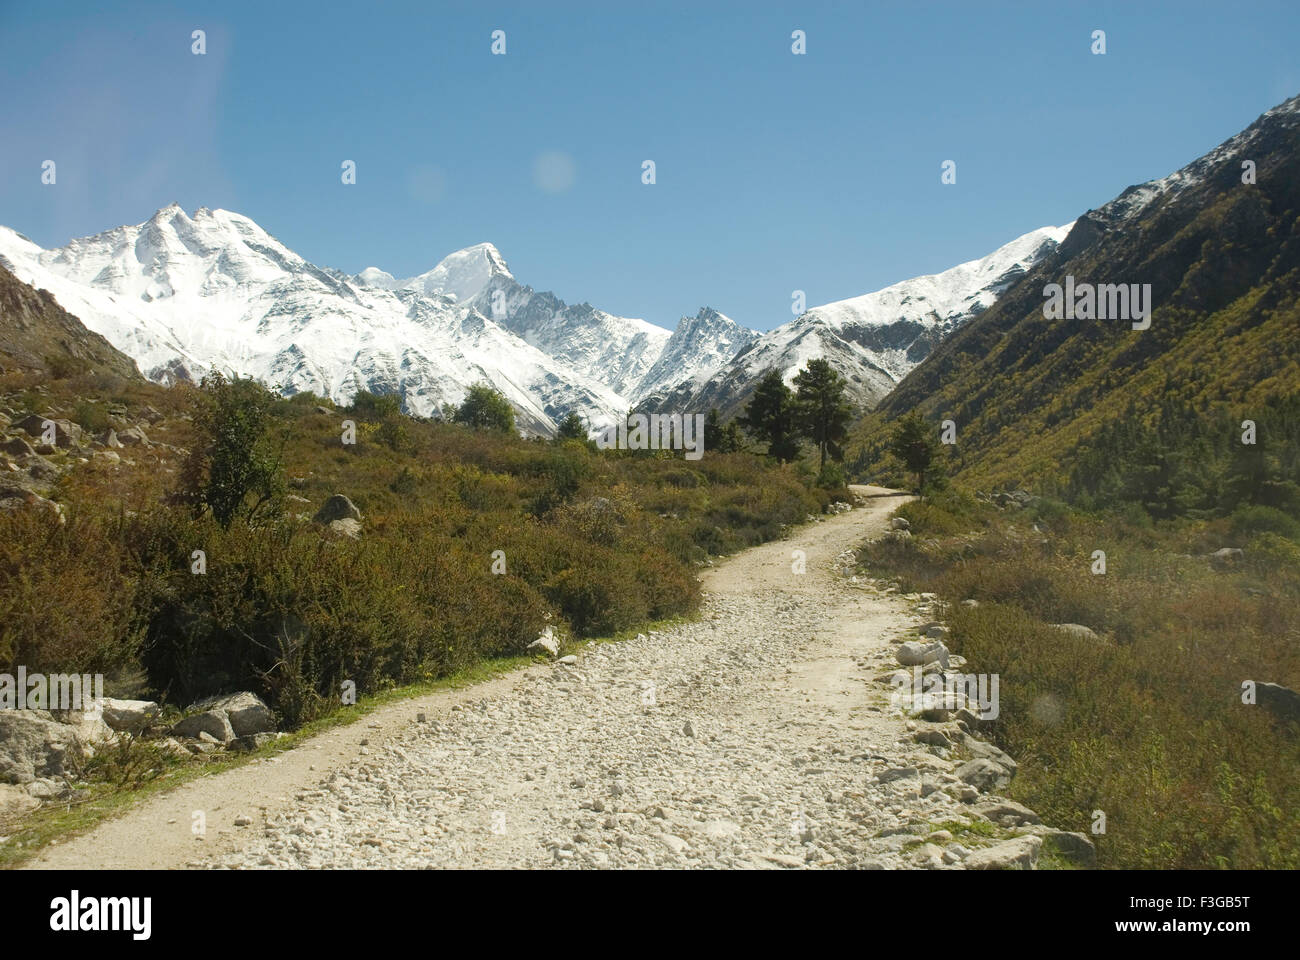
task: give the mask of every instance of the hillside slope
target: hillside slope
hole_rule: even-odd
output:
[[[1188,475],[1206,472],[1240,452],[1241,420],[1254,420],[1275,470],[1293,474],[1300,440],[1300,303],[1300,98],[1293,98],[1262,116],[1249,128],[1169,177],[1130,188],[1113,201],[1082,216],[1059,248],[1005,293],[994,307],[947,339],[886,398],[879,411],[856,428],[851,447],[861,450],[855,466],[870,473],[883,465],[886,423],[914,409],[933,422],[952,419],[959,434],[952,468],[973,482],[1103,495],[1137,483],[1133,496],[1147,500],[1178,495]],[[1140,330],[1124,319],[1044,319],[1045,289],[1072,277],[1077,284],[1150,284],[1150,327]],[[1242,183],[1245,160],[1255,163],[1256,183]],[[1201,475],[1196,483],[1212,486],[1214,478]]]
[[[133,361],[117,350],[103,337],[90,331],[76,318],[63,309],[49,291],[33,289],[0,265],[0,372],[29,371],[49,372],[52,365],[110,374],[136,380],[140,375]]]

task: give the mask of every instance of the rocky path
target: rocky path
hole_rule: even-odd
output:
[[[625,642],[587,645],[572,664],[541,664],[459,694],[440,694],[384,708],[368,722],[327,734],[287,754],[181,788],[40,857],[40,866],[341,867],[699,867],[729,868],[974,866],[977,860],[1030,862],[1040,842],[1030,835],[1002,843],[996,856],[963,846],[963,836],[931,835],[935,824],[1007,814],[1007,826],[1035,819],[1030,812],[983,798],[953,773],[962,758],[916,741],[918,725],[890,709],[886,675],[896,668],[895,643],[916,633],[926,605],[844,577],[836,557],[887,528],[888,516],[903,500],[880,488],[860,488],[866,504],[729,559],[707,573],[701,619]],[[209,833],[198,840],[189,829],[193,810],[205,810]],[[794,573],[794,551],[805,553],[806,573]]]

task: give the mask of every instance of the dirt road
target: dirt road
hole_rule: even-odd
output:
[[[469,689],[391,705],[358,724],[328,732],[281,756],[184,785],[43,854],[32,865],[43,867],[761,867],[900,867],[917,865],[915,849],[902,849],[925,826],[961,815],[951,763],[913,741],[914,724],[888,709],[889,689],[879,678],[894,668],[894,642],[921,622],[922,606],[843,575],[835,558],[887,528],[888,515],[904,500],[878,488],[859,487],[867,505],[798,529],[787,539],[742,552],[704,573],[704,610],[698,620],[626,642],[587,645],[573,665],[539,664]],[[206,836],[195,836],[190,828],[195,810],[206,817]],[[797,572],[799,550],[807,572]]]

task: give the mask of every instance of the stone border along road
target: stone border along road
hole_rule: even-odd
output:
[[[893,643],[913,637],[929,604],[843,576],[841,554],[888,527],[888,514],[907,499],[878,487],[854,487],[863,506],[792,531],[788,539],[746,550],[704,573],[705,594],[700,619],[628,641],[584,646],[573,664],[539,663],[464,690],[440,692],[380,708],[366,720],[324,733],[279,756],[187,783],[77,837],[49,848],[28,865],[55,868],[297,867],[486,867],[938,868],[1029,866],[1038,856],[1042,833],[1087,840],[1039,826],[1032,810],[984,796],[952,773],[963,762],[942,746],[950,738],[973,744],[956,725],[913,721],[890,709],[887,676],[897,669]],[[1025,834],[998,842],[930,833],[935,823],[986,818]],[[191,835],[191,814],[205,812],[207,836]],[[806,574],[792,573],[792,550],[806,551]],[[916,742],[917,729],[946,732],[929,746]]]

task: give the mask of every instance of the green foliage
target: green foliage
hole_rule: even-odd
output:
[[[890,437],[889,450],[915,477],[914,489],[919,492],[925,490],[928,480],[933,481],[931,472],[940,447],[939,441],[933,428],[917,413],[913,413],[899,420]]]
[[[279,512],[283,493],[283,479],[278,458],[272,451],[270,439],[270,409],[274,398],[252,378],[228,380],[218,372],[209,375],[202,380],[199,408],[195,415],[197,442],[183,472],[178,498],[198,510],[209,510],[221,526],[226,527],[239,515],[253,521]]]
[[[854,412],[844,396],[847,383],[826,360],[818,358],[809,360],[805,369],[796,374],[794,381],[797,390],[795,401],[798,424],[803,433],[819,447],[820,465],[824,472],[828,451],[836,461],[843,459],[839,445],[844,439]]]
[[[399,415],[388,415],[380,424],[374,435],[376,440],[395,452],[408,450],[411,443],[405,419]]]
[[[486,659],[519,654],[548,622],[563,636],[597,635],[688,612],[699,599],[695,563],[773,538],[825,505],[832,493],[802,485],[792,473],[748,453],[712,454],[697,462],[596,450],[584,442],[538,443],[496,430],[472,430],[393,414],[358,424],[365,442],[345,450],[304,399],[278,400],[251,384],[213,377],[200,388],[130,385],[116,401],[137,409],[147,403],[162,411],[148,463],[73,468],[59,489],[68,522],[36,509],[0,511],[0,662],[107,674],[110,695],[156,698],[180,708],[204,695],[247,688],[264,697],[289,727],[335,709],[343,680],[352,680],[361,694],[448,675]],[[256,482],[224,525],[206,505],[214,463],[267,463],[273,436],[295,495],[308,501],[284,516],[257,509]],[[348,495],[365,514],[360,541],[340,537],[305,518],[338,491]],[[178,447],[194,452],[183,464],[193,495],[172,506],[162,498],[180,458]],[[60,387],[33,402],[72,406]],[[190,572],[195,549],[206,552],[207,574]],[[498,549],[506,555],[506,574],[491,573],[491,557]],[[399,426],[407,442],[385,443],[388,423]]]
[[[1094,838],[1101,866],[1124,869],[1294,869],[1300,865],[1300,840],[1289,812],[1300,807],[1300,729],[1240,700],[1243,677],[1300,686],[1300,649],[1280,639],[1300,635],[1300,546],[1267,528],[1248,541],[1246,566],[1227,572],[1187,553],[1214,545],[1228,528],[1268,527],[1281,521],[1271,513],[1248,508],[1231,519],[1153,524],[1145,510],[1130,502],[1139,526],[1114,513],[1092,514],[1054,503],[1006,513],[951,492],[901,508],[917,537],[868,543],[860,554],[872,576],[900,576],[906,589],[936,592],[948,605],[952,647],[977,671],[1000,676],[999,716],[984,731],[1022,763],[1009,793],[1063,829],[1088,832],[1093,810],[1104,809],[1112,829]],[[1100,633],[1100,641],[1068,636],[1050,625],[1064,622],[1083,623]],[[1091,554],[1104,549],[1110,562],[1105,576],[1091,574]],[[1026,530],[1032,517],[1040,523],[1041,534]]]
[[[86,431],[92,434],[97,434],[107,430],[110,426],[109,417],[106,406],[87,401],[81,401],[75,406],[72,419]]]
[[[363,390],[355,394],[349,408],[349,412],[358,418],[368,421],[378,423],[386,421],[399,414],[401,410],[401,397],[396,394],[389,394],[379,395]]]
[[[486,429],[508,432],[514,431],[515,417],[513,408],[503,395],[487,384],[477,384],[470,387],[464,400],[456,412],[455,420],[474,429]]]
[[[556,439],[560,441],[569,440],[585,441],[587,437],[587,431],[586,426],[581,416],[575,412],[570,412],[560,423],[557,430]]]
[[[1228,518],[1232,533],[1240,540],[1244,540],[1255,534],[1268,532],[1282,536],[1296,543],[1300,543],[1300,520],[1276,508],[1257,504],[1239,506]]]
[[[88,361],[82,358],[69,355],[50,355],[45,358],[45,365],[50,377],[56,380],[65,380],[85,375],[90,371],[91,365]]]
[[[817,475],[816,482],[817,486],[827,489],[840,490],[845,489],[846,483],[845,471],[841,463],[831,463],[822,465]]]
[[[798,456],[798,411],[793,393],[784,382],[779,371],[770,369],[760,381],[743,414],[739,419],[740,425],[753,436],[768,445],[768,455],[780,462],[790,462]]]

